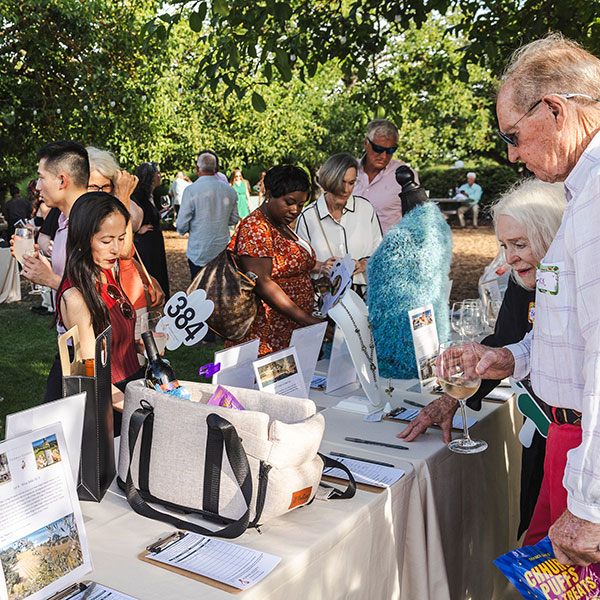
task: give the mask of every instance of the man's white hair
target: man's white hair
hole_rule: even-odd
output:
[[[197,166],[200,172],[205,173],[216,173],[217,163],[216,159],[211,153],[203,153],[198,156],[197,162]]]
[[[466,176],[467,178],[471,178],[476,179],[476,173],[472,172],[468,172]]]
[[[585,94],[595,98],[600,98],[600,60],[585,50],[582,46],[558,33],[551,33],[543,38],[523,46],[514,52],[502,78],[503,85],[509,78],[513,84],[511,101],[515,107],[525,111],[537,100],[548,94]],[[574,97],[572,101],[582,106],[590,107],[590,99]],[[600,104],[594,103],[594,107],[599,109]]]
[[[393,139],[397,142],[399,138],[399,133],[397,127],[391,121],[384,119],[376,119],[369,122],[367,126],[366,137],[372,141],[375,135],[379,135],[388,138]]]

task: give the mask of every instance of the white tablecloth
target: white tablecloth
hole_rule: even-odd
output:
[[[0,303],[8,303],[21,300],[20,280],[18,267],[18,263],[11,254],[9,248],[0,248]]]
[[[283,560],[265,580],[240,595],[248,599],[314,600],[319,598],[433,600],[469,598],[476,600],[501,598],[508,585],[491,561],[517,544],[519,449],[514,432],[516,417],[511,401],[504,405],[485,403],[472,433],[489,441],[489,450],[476,456],[453,455],[441,442],[441,432],[434,430],[411,444],[408,451],[353,444],[342,439],[347,435],[402,444],[394,435],[404,426],[394,422],[365,423],[362,417],[331,408],[325,409],[326,429],[322,448],[392,463],[408,473],[382,494],[359,490],[353,500],[318,501],[264,525],[261,533],[251,529],[234,542],[281,556]],[[82,503],[94,566],[92,579],[143,600],[174,598],[227,598],[230,594],[138,560],[137,555],[150,543],[171,530],[167,525],[138,516],[130,508],[115,484],[101,503]]]

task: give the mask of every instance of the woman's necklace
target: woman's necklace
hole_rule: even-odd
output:
[[[340,301],[340,305],[342,306],[349,318],[353,326],[361,345],[361,350],[366,358],[373,376],[373,381],[376,389],[378,389],[378,382],[376,373],[377,369],[374,360],[374,338],[372,332],[372,325],[368,322],[369,336],[370,337],[369,344],[369,349],[368,351],[365,343],[362,337],[360,328],[357,325],[352,315],[343,302],[344,301]]]

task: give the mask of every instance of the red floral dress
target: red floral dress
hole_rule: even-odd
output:
[[[294,303],[310,315],[313,309],[313,288],[310,276],[310,272],[316,261],[315,254],[311,247],[310,252],[299,243],[284,236],[266,219],[258,208],[241,221],[227,249],[237,256],[266,257],[272,258],[273,263],[271,276]],[[259,355],[262,355],[288,347],[290,342],[292,331],[301,326],[261,300],[256,318],[247,336],[239,342],[227,342],[227,347],[246,342],[258,337],[260,341]]]

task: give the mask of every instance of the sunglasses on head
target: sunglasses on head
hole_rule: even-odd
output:
[[[107,295],[118,303],[120,308],[121,312],[126,319],[130,320],[135,318],[135,311],[126,299],[120,289],[116,286],[112,284],[109,284],[106,289]]]
[[[384,153],[384,152],[390,155],[391,155],[397,150],[398,146],[386,147],[376,144],[368,138],[367,139],[371,146],[374,152],[378,154]]]

